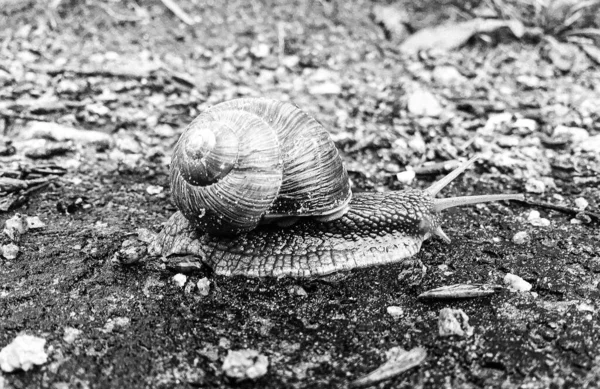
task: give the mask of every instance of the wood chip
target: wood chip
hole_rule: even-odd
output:
[[[426,350],[421,347],[416,347],[409,351],[406,351],[399,347],[394,347],[387,352],[388,361],[367,375],[356,380],[350,383],[350,388],[363,387],[373,385],[377,383],[394,377],[408,370],[421,364],[425,359],[427,355]]]
[[[500,285],[494,284],[454,284],[456,285],[445,286],[430,290],[423,293],[418,296],[419,299],[426,300],[451,299],[470,298],[492,295],[505,288]]]

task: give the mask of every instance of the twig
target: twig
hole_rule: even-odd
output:
[[[579,214],[583,214],[589,216],[592,220],[593,218],[596,222],[600,222],[600,214],[583,210],[581,210],[565,206],[556,205],[548,203],[539,202],[530,200],[513,200],[517,202],[537,207],[549,209],[561,212],[567,214],[575,216]]]
[[[179,7],[179,5],[172,0],[161,0],[163,4],[181,20],[186,24],[190,26],[194,24],[194,22],[188,14]]]

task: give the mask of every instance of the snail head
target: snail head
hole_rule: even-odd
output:
[[[444,177],[423,191],[430,197],[432,204],[428,212],[424,212],[419,224],[419,228],[426,236],[433,235],[437,236],[447,243],[450,243],[450,239],[443,231],[440,224],[441,219],[440,214],[442,210],[467,205],[497,201],[504,200],[524,200],[524,194],[501,194],[453,197],[447,198],[436,198],[435,196],[445,187],[475,162],[479,157],[476,155],[464,163]]]

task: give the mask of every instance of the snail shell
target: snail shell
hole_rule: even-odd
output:
[[[175,148],[171,165],[170,179],[173,198],[180,211],[198,229],[216,235],[231,235],[253,230],[258,224],[274,221],[292,221],[298,217],[311,216],[323,220],[330,220],[341,217],[347,209],[351,196],[348,176],[337,150],[329,134],[321,124],[292,104],[263,98],[244,98],[229,101],[214,106],[200,115],[185,129]]]

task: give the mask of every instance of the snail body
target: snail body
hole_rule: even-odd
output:
[[[265,99],[239,99],[217,105],[196,119],[182,135],[175,149],[171,170],[171,187],[174,200],[180,211],[175,213],[150,247],[151,254],[161,255],[173,263],[193,257],[212,268],[216,274],[255,276],[289,276],[304,277],[330,274],[338,271],[387,263],[402,262],[412,266],[424,240],[434,235],[450,242],[440,226],[440,212],[446,208],[499,200],[522,199],[520,194],[487,195],[436,199],[436,194],[474,162],[474,157],[425,190],[410,190],[379,193],[350,193],[347,173],[330,137],[320,124],[291,104]],[[233,194],[226,193],[234,183],[242,183],[242,189],[235,188]],[[255,185],[246,182],[256,174],[262,181]],[[253,133],[258,130],[267,132],[263,139]],[[280,185],[276,189],[264,188],[268,184]],[[242,157],[253,162],[246,165]],[[218,210],[225,204],[225,211]]]

